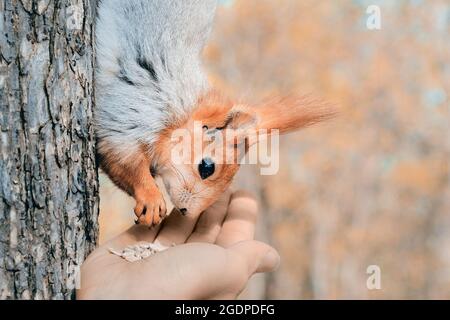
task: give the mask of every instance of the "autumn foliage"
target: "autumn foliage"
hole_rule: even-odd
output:
[[[256,101],[267,96],[292,92],[313,95],[334,103],[341,109],[340,116],[333,121],[281,138],[280,172],[273,176],[260,176],[253,167],[244,167],[237,180],[237,185],[253,190],[260,199],[262,210],[260,237],[267,240],[280,251],[282,259],[280,269],[259,282],[246,293],[248,297],[265,298],[450,298],[450,110],[449,105],[450,79],[450,6],[446,0],[424,1],[379,1],[382,14],[382,30],[372,32],[366,28],[366,1],[262,0],[224,1],[218,12],[216,26],[205,54],[206,64],[212,83],[231,96]],[[132,201],[117,203],[119,193],[102,177],[102,239],[110,237],[132,221]],[[377,265],[381,268],[382,290],[368,290],[366,286],[368,265]]]

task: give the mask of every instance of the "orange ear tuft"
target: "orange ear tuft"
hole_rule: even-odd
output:
[[[258,129],[278,129],[281,134],[288,133],[306,127],[313,125],[319,122],[325,121],[334,118],[337,114],[337,109],[334,107],[320,100],[312,98],[308,96],[302,96],[298,97],[292,96],[283,97],[273,98],[265,102],[261,106],[253,108],[258,115]]]
[[[196,121],[201,121],[206,125],[213,127],[218,127],[222,126],[226,118],[233,105],[232,101],[223,96],[216,91],[212,90],[206,94],[199,99],[197,108],[194,111],[192,118]]]

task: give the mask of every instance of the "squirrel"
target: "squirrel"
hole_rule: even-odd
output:
[[[195,135],[195,123],[201,122],[202,136],[217,132],[277,129],[281,134],[290,132],[329,118],[335,114],[333,109],[316,101],[294,96],[282,97],[265,102],[260,105],[249,105],[225,97],[209,86],[202,67],[201,54],[212,28],[217,4],[215,0],[109,0],[100,2],[95,32],[97,61],[95,76],[96,107],[94,115],[97,140],[97,152],[101,168],[117,186],[133,197],[136,202],[134,210],[138,223],[150,226],[158,225],[166,215],[166,206],[164,198],[155,181],[155,176],[160,176],[173,204],[183,214],[199,214],[214,202],[228,187],[239,168],[237,161],[231,163],[209,156],[193,156],[191,163],[179,163],[174,160],[171,152],[175,145],[171,135],[177,130],[185,130]],[[230,143],[225,148],[237,149],[237,143]],[[248,139],[244,139],[247,143],[245,151],[250,144]]]

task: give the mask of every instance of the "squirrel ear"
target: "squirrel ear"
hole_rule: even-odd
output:
[[[236,106],[231,109],[228,115],[225,128],[229,129],[233,129],[235,139],[231,140],[233,148],[241,148],[240,157],[247,152],[250,146],[272,134],[284,134],[298,130],[332,118],[337,114],[337,109],[327,104],[320,100],[305,96],[300,97],[296,96],[289,96],[285,97],[276,97],[266,101],[261,105],[252,107],[246,106]]]
[[[231,153],[227,150],[226,155],[232,163],[237,163],[245,154],[250,146],[256,142],[256,134],[257,118],[252,109],[244,105],[235,105],[229,109],[225,116],[221,125],[214,129],[217,132],[221,132],[222,136],[226,143],[225,145],[228,150],[233,150]]]
[[[253,108],[257,120],[256,129],[276,129],[282,134],[292,132],[332,118],[336,115],[337,111],[334,107],[328,105],[322,101],[306,96],[297,97],[295,96],[289,96],[285,97],[278,97],[268,100],[261,105]]]
[[[238,105],[231,108],[231,109],[226,116],[224,123],[221,127],[217,128],[219,130],[227,129],[238,130],[246,130],[252,128],[256,128],[256,122],[257,120],[254,114],[252,114],[248,107]]]
[[[291,132],[331,119],[336,116],[337,112],[336,108],[320,100],[312,98],[308,96],[286,96],[272,98],[259,105],[253,106],[237,105],[231,108],[226,117],[224,126],[217,129],[230,129],[239,130],[244,133],[249,130],[257,131],[263,129],[267,130],[268,135],[273,130],[278,130],[279,135]]]
[[[259,106],[236,105],[230,108],[224,117],[222,125],[216,129],[225,131],[228,148],[239,149],[238,158],[242,158],[252,145],[272,134],[283,134],[295,131],[332,118],[337,114],[337,109],[323,102],[323,101],[306,96],[289,96],[285,97],[278,97],[267,100]]]

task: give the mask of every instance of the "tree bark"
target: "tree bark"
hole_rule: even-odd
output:
[[[81,264],[96,244],[98,233],[98,184],[93,123],[93,21],[95,17],[95,0],[0,0],[0,194],[0,299],[73,299]]]

